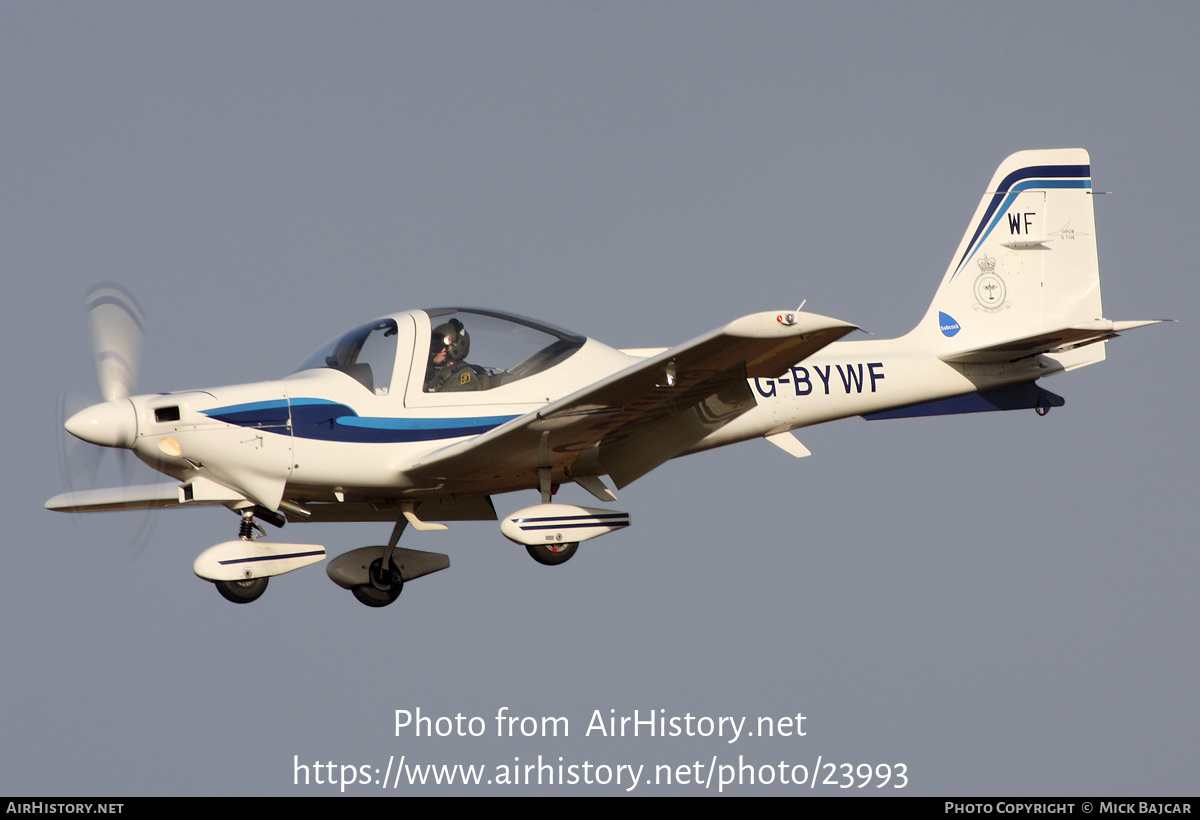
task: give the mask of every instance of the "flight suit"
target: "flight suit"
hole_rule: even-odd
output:
[[[490,389],[490,376],[482,369],[463,362],[456,362],[434,370],[426,381],[424,388],[425,392],[460,392]]]

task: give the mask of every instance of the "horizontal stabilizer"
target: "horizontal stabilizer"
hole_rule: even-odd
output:
[[[871,421],[932,416],[1026,409],[1036,409],[1043,414],[1053,407],[1061,407],[1066,403],[1063,398],[1029,381],[1024,384],[912,405],[883,412],[865,415],[864,419]]]
[[[1013,339],[979,348],[946,355],[941,357],[946,362],[973,364],[1016,360],[1042,354],[1060,353],[1116,337],[1119,332],[1168,320],[1125,321],[1114,322],[1106,319],[1098,319],[1093,321]]]

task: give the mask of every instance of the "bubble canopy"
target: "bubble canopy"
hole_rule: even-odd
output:
[[[377,395],[388,395],[397,354],[397,320],[406,314],[418,319],[418,327],[423,325],[419,318],[426,318],[431,334],[428,339],[418,336],[411,356],[415,367],[432,360],[432,330],[455,322],[462,327],[470,342],[462,359],[488,374],[488,389],[534,375],[560,363],[578,351],[586,341],[586,337],[544,323],[511,314],[485,309],[446,307],[382,318],[356,328],[329,342],[303,361],[293,372],[326,368],[346,373]]]

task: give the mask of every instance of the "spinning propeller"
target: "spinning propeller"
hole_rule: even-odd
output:
[[[74,439],[103,447],[130,448],[136,439],[137,424],[134,406],[128,399],[136,385],[143,347],[145,314],[135,298],[118,283],[103,282],[88,289],[85,299],[92,341],[94,363],[102,401],[96,404],[76,396],[60,396],[58,416],[61,426],[75,438],[60,436],[60,465],[64,487],[69,492],[96,483],[104,451],[92,446],[84,446]],[[135,464],[131,454],[119,453],[119,467],[122,484],[130,484]],[[146,517],[133,541],[140,542],[148,535],[152,517]]]
[[[129,292],[114,283],[102,283],[88,290],[86,299],[93,344],[94,362],[103,402],[86,408],[70,416],[64,425],[68,432],[82,440],[102,446],[129,448],[133,445],[137,432],[136,414],[132,403],[127,400],[136,382],[144,336],[144,315],[139,305]]]

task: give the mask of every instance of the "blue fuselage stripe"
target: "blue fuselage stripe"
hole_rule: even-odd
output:
[[[482,434],[516,417],[509,415],[451,418],[413,418],[361,417],[352,407],[322,399],[299,398],[289,401],[285,399],[250,403],[213,409],[205,412],[209,417],[239,426],[267,429],[284,435],[290,418],[292,436],[307,439],[336,442],[369,443],[392,443],[441,440]]]

